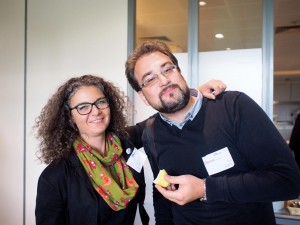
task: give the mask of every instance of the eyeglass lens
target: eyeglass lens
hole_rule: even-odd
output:
[[[141,86],[142,87],[152,86],[153,85],[158,82],[159,79],[157,74],[150,74],[150,75],[146,77]],[[160,73],[162,75],[165,77],[167,77],[175,72],[175,71],[177,67],[176,65],[169,65],[169,64],[164,67],[163,68]]]
[[[89,114],[92,110],[93,105],[94,105],[99,109],[104,109],[108,107],[109,105],[108,100],[105,98],[101,98],[97,100],[93,103],[84,103],[80,104],[75,107],[77,110],[79,114],[84,115]]]

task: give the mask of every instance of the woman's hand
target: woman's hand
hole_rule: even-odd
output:
[[[224,83],[220,80],[211,80],[198,87],[198,89],[204,97],[206,97],[210,99],[215,99],[217,95],[225,91],[227,87],[225,83]]]

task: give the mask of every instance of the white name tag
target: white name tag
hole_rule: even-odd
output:
[[[221,172],[230,168],[234,166],[234,162],[227,147],[207,155],[202,158],[203,161],[207,171],[209,175],[212,175]]]
[[[140,151],[135,148],[134,148],[133,152],[127,161],[127,165],[129,166],[136,171],[140,173],[145,162],[147,158],[146,154]]]

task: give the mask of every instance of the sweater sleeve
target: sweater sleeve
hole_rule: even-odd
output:
[[[246,160],[248,164],[248,171],[218,176],[209,176],[206,180],[206,190],[208,202],[212,202],[221,201],[238,203],[253,202],[267,202],[291,199],[298,197],[300,189],[300,176],[299,171],[287,145],[272,122],[262,109],[250,98],[242,93],[237,94],[228,94],[224,99],[226,107],[228,119],[232,121],[232,124],[235,135],[236,148]]]

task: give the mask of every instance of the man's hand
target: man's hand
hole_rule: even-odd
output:
[[[198,89],[201,93],[204,96],[210,99],[215,99],[216,96],[226,90],[227,87],[225,83],[224,83],[220,80],[210,80],[210,81],[205,83],[202,85],[198,87]]]
[[[171,183],[171,188],[166,188],[168,189],[163,188],[158,185],[154,185],[157,189],[163,196],[169,200],[174,202],[180,205],[183,205],[190,202],[200,198],[204,196],[204,184],[203,180],[194,176],[190,175],[173,176],[165,175],[165,180]],[[176,183],[178,185],[178,189],[177,190],[173,187]]]

